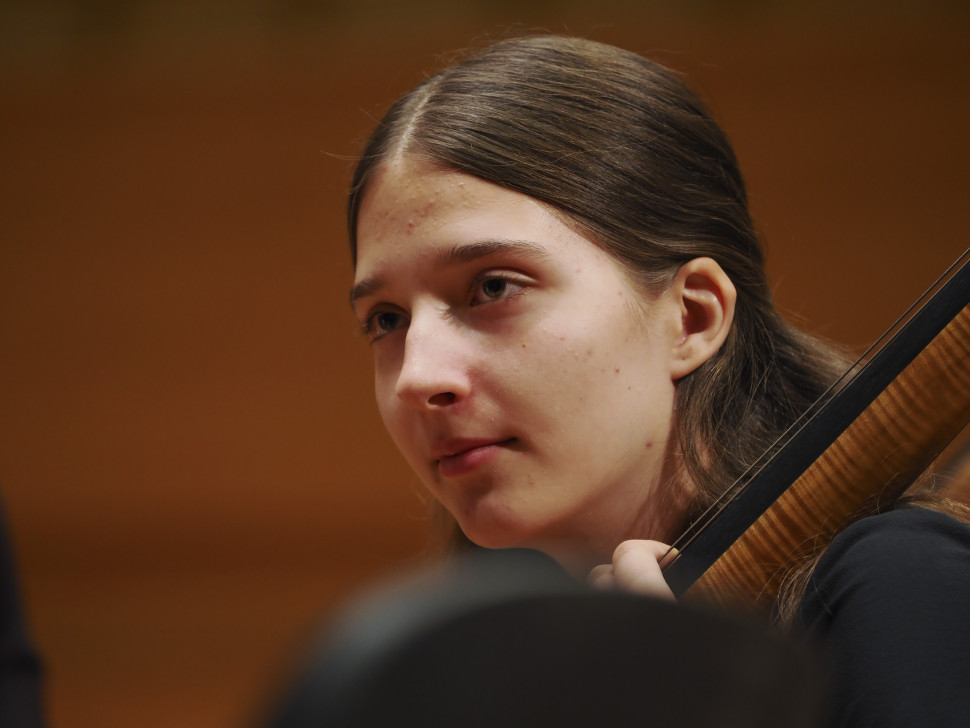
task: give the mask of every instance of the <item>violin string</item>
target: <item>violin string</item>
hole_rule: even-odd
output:
[[[774,443],[739,476],[730,486],[701,513],[670,546],[658,561],[663,569],[677,560],[685,548],[695,541],[732,502],[745,490],[746,486],[777,458],[788,443],[818,416],[834,398],[835,392],[865,372],[873,358],[872,354],[882,349],[898,336],[904,324],[923,308],[932,296],[950,277],[952,273],[963,265],[970,254],[970,247],[916,299],[862,354],[845,372],[776,439]]]

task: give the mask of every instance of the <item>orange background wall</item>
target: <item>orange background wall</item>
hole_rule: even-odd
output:
[[[424,543],[424,507],[376,418],[370,388],[370,360],[345,303],[351,272],[345,250],[341,205],[352,158],[380,110],[452,51],[518,22],[619,43],[682,69],[712,105],[736,144],[768,251],[778,303],[812,330],[861,350],[965,247],[970,171],[970,15],[955,3],[879,3],[869,12],[755,2],[671,4],[597,3],[595,16],[575,3],[540,2],[527,12],[469,2],[324,4],[249,2],[219,3],[7,3],[0,12],[0,454],[0,488],[19,560],[30,621],[48,667],[48,707],[54,726],[231,726],[254,719],[314,620],[364,584],[413,564]]]

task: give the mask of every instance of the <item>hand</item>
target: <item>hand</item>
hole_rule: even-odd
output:
[[[604,564],[594,567],[588,575],[588,583],[595,588],[604,589],[617,589],[633,593],[647,595],[675,601],[675,597],[663,577],[658,561],[668,551],[669,546],[660,542],[647,540],[628,540],[619,544],[613,555],[612,564]]]

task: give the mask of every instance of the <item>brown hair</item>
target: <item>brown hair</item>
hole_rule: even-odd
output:
[[[725,135],[703,104],[673,72],[637,54],[592,41],[555,36],[531,36],[503,41],[425,80],[392,106],[371,136],[354,174],[348,208],[350,243],[355,262],[358,208],[375,168],[400,154],[480,178],[544,202],[559,211],[571,225],[613,255],[648,292],[662,289],[686,261],[705,255],[719,262],[738,292],[734,325],[724,345],[714,357],[677,383],[674,429],[697,513],[723,492],[846,367],[841,356],[785,323],[773,306],[764,271],[762,249],[748,211],[745,187],[735,155]],[[677,534],[653,534],[657,539]]]

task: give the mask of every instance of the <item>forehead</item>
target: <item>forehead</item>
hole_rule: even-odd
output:
[[[357,226],[357,268],[350,301],[354,304],[360,298],[401,293],[400,287],[436,282],[458,273],[459,265],[481,261],[527,271],[557,285],[620,285],[627,289],[632,282],[618,260],[563,221],[562,216],[535,199],[463,173],[433,167],[411,160],[399,160],[378,169],[362,203]]]
[[[357,277],[369,275],[367,269],[398,255],[417,256],[434,254],[435,245],[454,245],[492,239],[516,239],[524,235],[545,240],[555,236],[562,224],[546,206],[531,198],[466,174],[434,167],[411,160],[397,160],[378,169],[365,195],[359,212],[357,228]]]
[[[432,166],[421,162],[404,158],[383,165],[376,171],[362,202],[358,219],[358,236],[366,241],[381,238],[389,226],[394,226],[392,231],[408,233],[419,227],[432,230],[449,216],[461,216],[493,209],[503,209],[507,213],[511,207],[532,207],[548,214],[548,210],[538,202],[528,197],[464,173]]]

